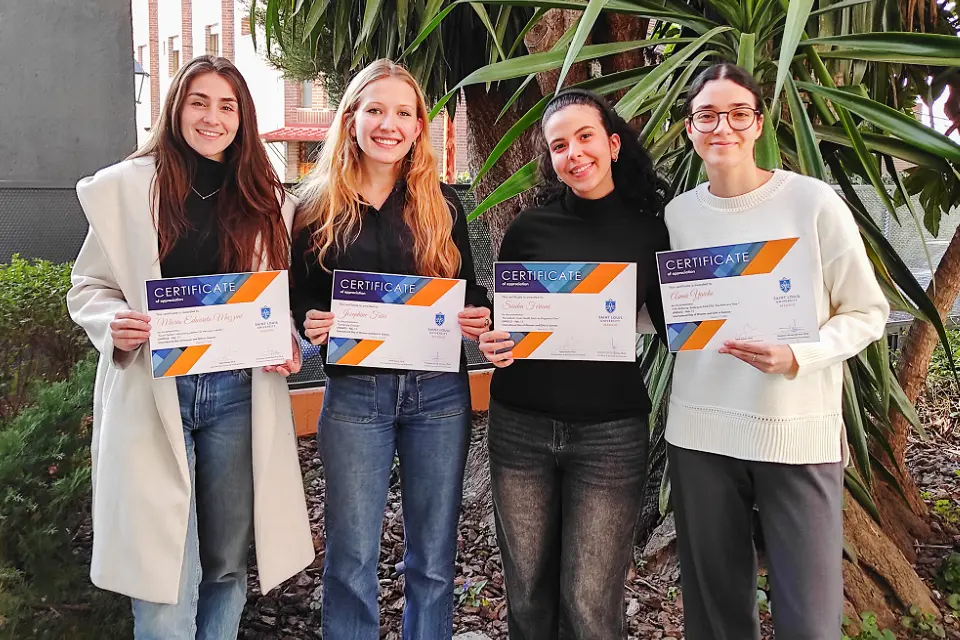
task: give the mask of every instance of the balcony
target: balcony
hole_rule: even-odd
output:
[[[326,110],[307,108],[298,108],[296,111],[296,124],[301,125],[311,125],[328,127],[332,123],[335,114],[335,110]]]

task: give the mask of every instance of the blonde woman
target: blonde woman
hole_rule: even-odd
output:
[[[394,455],[399,456],[405,535],[403,640],[440,640],[451,637],[456,531],[470,428],[470,399],[465,363],[458,374],[326,365],[326,396],[317,432],[326,481],[326,552],[323,601],[323,636],[340,640],[379,640],[377,569],[383,516]],[[458,319],[464,337],[475,340],[491,324],[486,290],[476,282],[465,216],[454,191],[441,184],[428,134],[427,112],[421,90],[406,69],[382,59],[362,70],[348,85],[318,162],[303,184],[294,230],[292,300],[296,321],[312,344],[325,344],[334,319],[329,311],[334,269],[457,278],[467,281],[466,307]]]
[[[164,277],[185,277],[287,267],[294,204],[286,198],[259,138],[253,99],[238,69],[225,58],[202,56],[192,59],[176,74],[151,139],[133,157],[80,181],[76,191],[91,228],[75,263],[66,305],[101,354],[96,380],[92,445],[93,475],[93,545],[91,577],[96,586],[132,597],[135,640],[218,640],[236,637],[246,597],[249,543],[255,539],[260,588],[265,593],[313,562],[313,551],[285,376],[300,370],[298,347],[293,361],[282,366],[153,379],[144,281]]]

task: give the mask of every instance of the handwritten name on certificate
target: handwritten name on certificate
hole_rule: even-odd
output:
[[[460,371],[461,333],[457,316],[465,304],[466,284],[464,280],[363,272],[335,270],[331,309],[335,317],[328,341],[327,364],[432,371]]]
[[[147,313],[151,318],[150,346],[154,379],[280,364],[293,357],[288,280],[286,270],[146,280]]]
[[[669,347],[672,352],[719,348],[727,339],[771,343],[799,343],[819,341],[819,326],[813,294],[811,255],[804,242],[797,237],[687,250],[660,252],[657,257]]]
[[[509,332],[515,344],[512,350],[515,359],[618,361],[636,361],[636,312],[637,271],[635,263],[571,263],[531,262],[519,263],[497,262],[494,266],[494,312],[497,330]]]

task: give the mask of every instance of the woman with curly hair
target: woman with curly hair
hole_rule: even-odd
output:
[[[638,362],[514,360],[509,332],[491,331],[481,336],[481,350],[498,369],[492,378],[489,420],[489,444],[494,508],[507,588],[509,633],[514,640],[541,640],[563,638],[610,640],[626,637],[624,585],[633,546],[633,532],[641,509],[647,457],[649,401]],[[498,257],[503,262],[629,262],[637,264],[637,305],[645,304],[660,333],[663,325],[655,252],[670,248],[663,218],[667,185],[659,178],[636,133],[599,96],[579,89],[560,92],[545,108],[541,126],[546,145],[540,163],[542,183],[538,207],[521,212],[508,229]]]

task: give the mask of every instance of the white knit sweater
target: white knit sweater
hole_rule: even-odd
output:
[[[801,236],[812,253],[814,292],[820,327],[820,342],[791,345],[799,366],[796,376],[766,374],[730,355],[721,355],[716,350],[678,353],[665,436],[670,444],[683,448],[709,452],[746,460],[794,464],[815,464],[841,461],[844,456],[842,413],[843,362],[883,335],[889,307],[875,277],[851,212],[830,186],[820,181],[786,171],[777,171],[768,182],[752,192],[729,199],[712,196],[706,183],[674,199],[667,207],[665,215],[673,249],[689,249]]]

